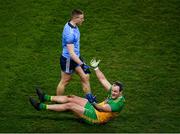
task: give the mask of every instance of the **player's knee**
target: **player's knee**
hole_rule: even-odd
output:
[[[69,95],[68,98],[68,102],[74,102],[74,100],[78,97],[74,95]]]
[[[72,96],[68,96],[68,102],[73,102],[73,97]]]
[[[63,79],[59,82],[63,85],[67,85],[69,83],[70,79]]]
[[[75,103],[71,102],[70,103],[66,103],[68,104],[66,105],[68,110],[73,110],[74,106],[75,108]]]

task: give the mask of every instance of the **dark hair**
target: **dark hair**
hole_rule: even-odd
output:
[[[118,81],[115,81],[114,84],[118,86],[119,86],[119,91],[121,92],[124,88],[122,87],[124,87],[122,83]]]
[[[83,13],[83,11],[79,9],[73,9],[71,13],[71,18],[75,17],[76,16],[84,14]]]

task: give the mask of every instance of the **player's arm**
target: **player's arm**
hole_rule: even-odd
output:
[[[76,54],[74,51],[74,44],[67,44],[67,48],[70,55],[70,56],[74,62],[76,62],[79,66],[80,64],[80,66],[84,72],[86,74],[90,74],[89,66],[87,65],[85,65],[85,62],[84,64]]]
[[[109,81],[107,80],[105,76],[98,67],[98,66],[100,62],[100,60],[96,61],[96,60],[97,59],[93,58],[90,63],[91,67],[94,68],[96,75],[98,79],[105,89],[106,90],[108,91],[111,87],[111,85]]]
[[[73,60],[74,61],[78,64],[80,65],[84,63],[79,59],[79,58],[74,51],[74,44],[67,44],[67,48],[70,55],[70,56]]]
[[[82,64],[82,62],[79,58],[74,51],[74,46],[73,42],[74,40],[74,36],[70,28],[65,28],[64,31],[64,39],[66,43],[67,49],[70,55],[70,56],[74,62],[75,62],[80,65]]]
[[[109,81],[107,80],[105,76],[99,68],[97,67],[95,70],[96,75],[98,79],[105,89],[106,90],[108,91],[110,89],[111,85]]]
[[[96,103],[91,104],[96,108],[96,110],[104,112],[111,112],[112,111],[111,108],[109,104],[106,104],[102,106]]]

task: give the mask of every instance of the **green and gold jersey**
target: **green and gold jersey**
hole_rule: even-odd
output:
[[[106,103],[110,105],[112,112],[120,112],[123,108],[125,104],[125,100],[124,96],[121,96],[116,99],[112,99],[111,95],[112,89],[112,87],[111,87],[108,92],[108,96],[106,100],[105,101]]]
[[[96,114],[97,116],[97,120],[98,118],[99,123],[104,123],[108,121],[112,118],[118,116],[121,111],[125,105],[125,98],[122,96],[121,96],[116,99],[112,99],[111,95],[112,89],[112,87],[111,87],[108,92],[108,96],[106,100],[98,104],[102,106],[106,104],[109,104],[111,108],[111,112],[101,112],[95,109]]]
[[[93,106],[93,105],[88,102],[87,103],[84,108],[85,108],[85,111],[81,118],[82,118],[88,123],[93,124],[100,123],[104,123],[108,121],[112,118],[119,115],[120,112],[123,108],[125,104],[125,98],[122,96],[121,96],[116,99],[112,99],[111,94],[112,90],[112,86],[108,92],[108,96],[106,100],[98,104],[102,106],[104,106],[102,105],[109,104],[110,106],[112,111],[110,112],[104,112],[96,110]]]

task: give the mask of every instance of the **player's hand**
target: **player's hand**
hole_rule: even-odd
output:
[[[101,60],[96,61],[96,59],[94,57],[90,62],[91,68],[92,66],[95,70],[97,68]]]
[[[84,63],[80,65],[85,74],[90,74],[91,72],[90,71],[90,67]]]
[[[88,99],[88,100],[92,105],[92,103],[96,103],[97,102],[96,97],[97,96],[93,96],[92,93],[87,93],[86,95],[86,99]]]

